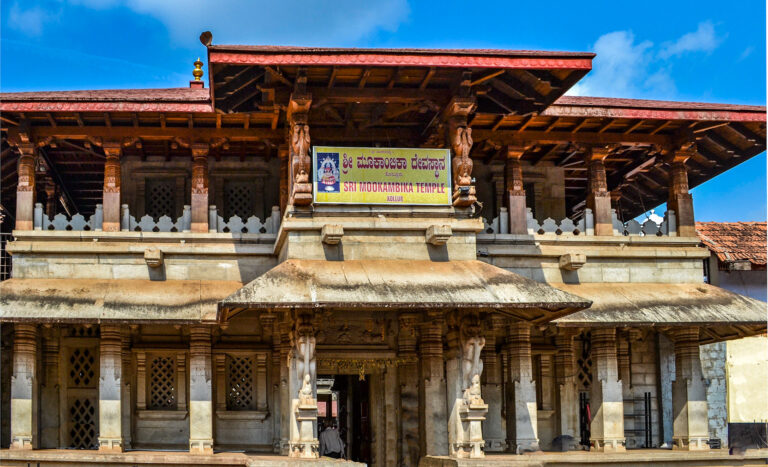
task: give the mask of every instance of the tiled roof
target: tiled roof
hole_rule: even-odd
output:
[[[436,49],[414,48],[333,48],[286,46],[254,45],[213,45],[208,47],[212,51],[222,51],[256,53],[336,54],[404,54],[429,55],[512,56],[518,57],[522,56],[535,57],[566,57],[593,58],[596,54],[587,52],[572,52],[529,50],[487,49]]]
[[[756,265],[766,265],[766,222],[696,222],[696,228],[700,238],[705,245],[716,254],[720,262],[748,261]]]
[[[766,112],[766,106],[709,103],[668,101],[650,100],[619,98],[597,97],[579,96],[562,96],[552,104],[555,106],[561,105],[566,106],[620,107],[633,108],[667,109],[672,110],[712,110],[749,111]]]
[[[210,102],[210,92],[207,88],[184,88],[148,89],[91,90],[71,91],[54,91],[22,92],[0,93],[0,101],[56,101],[121,102]]]

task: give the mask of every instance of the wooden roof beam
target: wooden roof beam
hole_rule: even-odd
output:
[[[726,152],[735,156],[739,158],[743,150],[725,138],[713,131],[704,134],[702,137],[709,140],[713,143],[721,148]]]
[[[731,123],[730,128],[740,134],[743,138],[752,143],[755,143],[759,145],[764,147],[766,142],[766,138],[759,135],[755,133],[744,125],[740,123]]]
[[[361,78],[358,83],[358,87],[359,89],[363,89],[372,71],[370,67],[366,67],[363,72]]]
[[[327,85],[327,89],[329,89],[333,88],[338,72],[338,67],[334,66],[333,65],[330,77]]]
[[[560,131],[554,131],[548,132],[532,130],[495,132],[485,129],[474,128],[472,137],[476,142],[491,138],[502,144],[516,144],[522,141],[527,141],[545,144],[549,143],[553,144],[563,142],[603,145],[613,144],[634,145],[638,144],[668,146],[673,145],[672,137],[667,135],[632,134],[610,133],[604,133],[600,134],[589,132],[576,133]]]
[[[554,154],[561,149],[561,145],[556,143],[553,147],[546,151],[542,151],[542,154],[540,155],[532,162],[532,166],[537,166],[537,165],[545,160],[550,156]]]
[[[421,82],[418,89],[422,90],[426,89],[430,81],[436,72],[436,68],[434,67],[430,67],[430,68],[425,75],[424,79]]]
[[[281,72],[274,68],[270,66],[264,66],[264,69],[270,73],[271,73],[271,76],[291,88],[293,88],[295,84],[285,77]]]
[[[640,119],[629,127],[628,129],[624,131],[624,134],[630,134],[641,126],[646,122],[644,119]]]

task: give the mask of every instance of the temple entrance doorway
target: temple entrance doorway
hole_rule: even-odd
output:
[[[335,423],[344,442],[346,450],[345,457],[349,460],[372,464],[372,437],[370,393],[369,377],[362,379],[357,375],[320,375],[317,380],[318,408],[318,434],[324,429]]]

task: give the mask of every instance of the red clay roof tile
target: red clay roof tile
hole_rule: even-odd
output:
[[[766,251],[768,247],[766,241],[766,222],[696,222],[696,228],[702,243],[715,253],[721,262],[748,261],[756,265],[766,265]]]

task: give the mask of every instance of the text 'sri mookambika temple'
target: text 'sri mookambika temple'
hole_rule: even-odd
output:
[[[690,189],[766,150],[766,107],[569,96],[563,95],[592,68],[592,53],[496,50],[354,49],[213,45],[207,33],[207,85],[198,59],[188,88],[2,93],[2,232],[4,265],[0,293],[2,336],[0,456],[4,465],[98,465],[103,464],[286,465],[307,462],[326,452],[317,433],[336,424],[346,459],[376,466],[457,465],[475,460],[503,466],[532,459],[526,453],[541,451],[536,462],[747,462],[711,447],[699,345],[766,333],[765,303],[704,283],[702,270],[710,254],[697,237]],[[665,202],[667,210],[640,222],[636,217]]]

